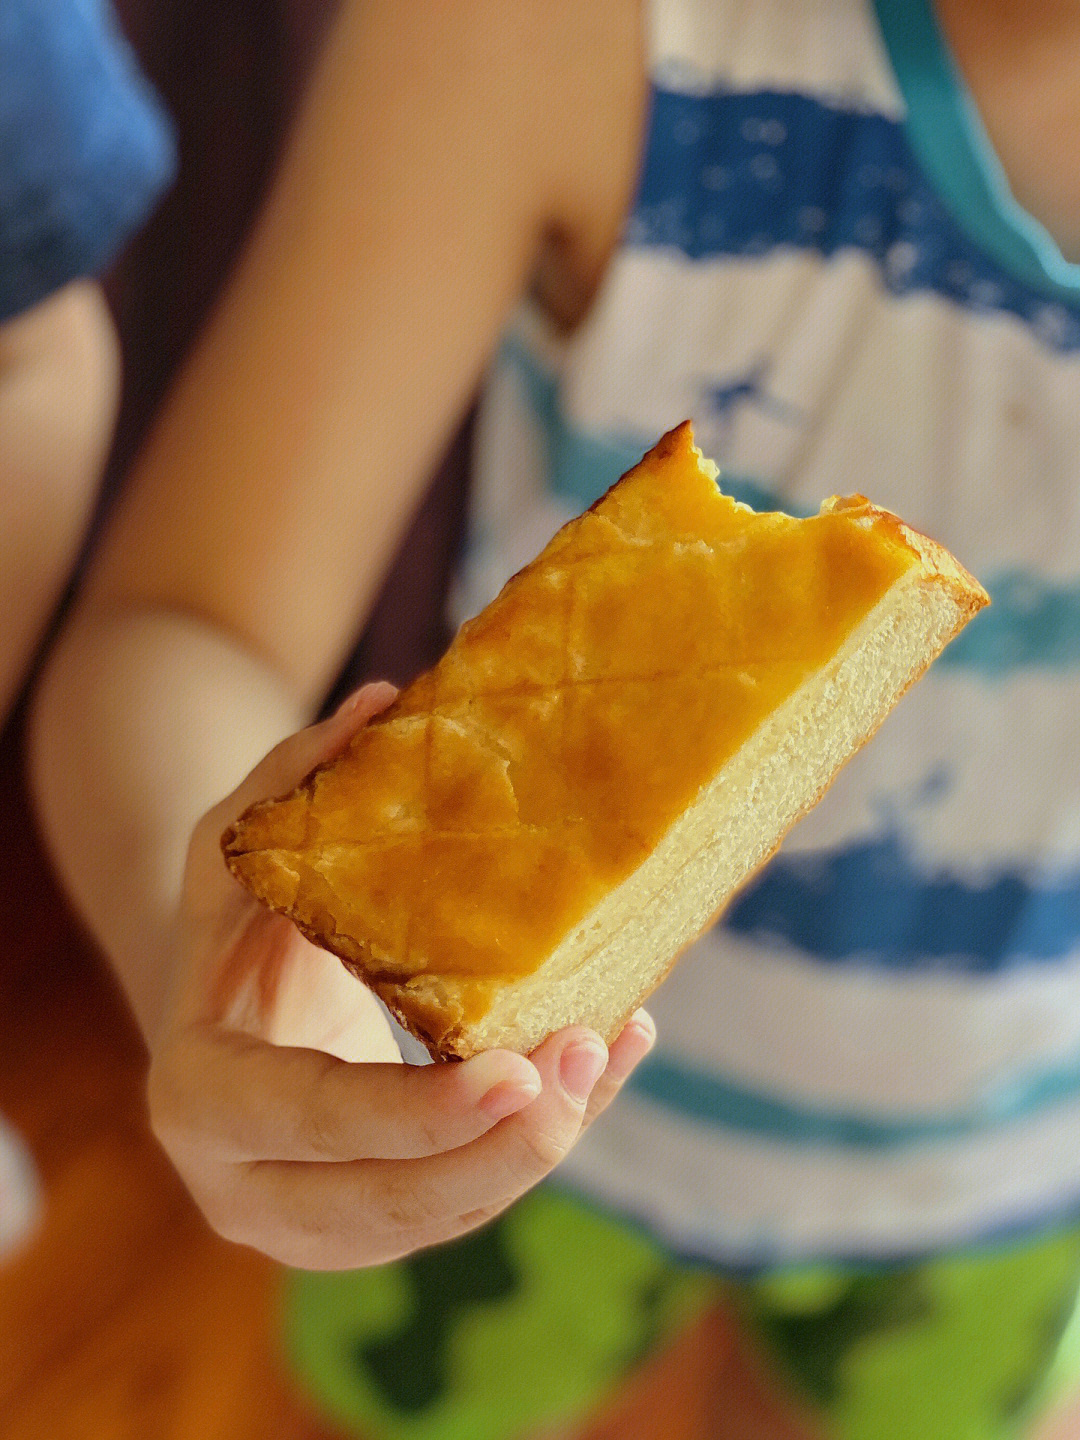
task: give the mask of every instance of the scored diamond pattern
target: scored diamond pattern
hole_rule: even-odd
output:
[[[356,737],[348,753],[314,778],[303,798],[264,808],[237,833],[239,843],[301,876],[288,910],[316,933],[344,935],[379,958],[380,975],[508,975],[533,969],[605,893],[638,866],[699,791],[766,716],[828,658],[914,557],[887,526],[867,525],[858,509],[801,520],[751,513],[723,496],[698,465],[687,430],[674,432],[593,509],[563,530],[481,615],[464,627],[439,665],[404,691],[395,706]],[[307,807],[301,844],[285,810],[296,802]]]

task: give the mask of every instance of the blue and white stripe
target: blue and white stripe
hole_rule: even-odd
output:
[[[859,1145],[816,1138],[812,1148],[751,1128],[718,1129],[647,1095],[628,1095],[578,1145],[560,1170],[562,1181],[606,1205],[644,1221],[679,1251],[721,1261],[729,1269],[752,1269],[790,1263],[854,1263],[907,1258],[1029,1229],[1080,1214],[1080,1177],[1075,1138],[1080,1126],[1080,1102],[1063,1103],[1000,1126],[896,1145]]]
[[[1007,1114],[1009,1097],[1034,1095],[1040,1103],[1060,1098],[1060,1076],[1074,1074],[1080,1055],[1080,953],[1075,952],[1054,964],[985,974],[955,964],[934,969],[879,969],[868,965],[822,966],[812,955],[781,943],[764,946],[722,929],[709,934],[681,963],[680,982],[663,987],[651,1003],[659,1024],[664,1055],[695,1073],[709,1073],[727,1087],[815,1110],[830,1111],[896,1127],[898,1136],[909,1126],[991,1122]]]
[[[1056,289],[1017,278],[970,238],[919,167],[903,122],[883,115],[839,109],[808,95],[780,91],[684,93],[655,90],[650,143],[637,204],[628,224],[627,241],[634,246],[674,248],[691,260],[762,256],[779,249],[807,250],[828,258],[849,250],[873,259],[885,292],[899,296],[926,291],[965,308],[1013,315],[1028,323],[1046,346],[1071,353],[1080,348],[1080,313],[1066,307]]]
[[[518,316],[493,371],[481,422],[473,547],[458,598],[463,612],[475,610],[571,516],[598,497],[666,429],[690,415],[703,449],[723,464],[726,489],[756,507],[812,514],[827,494],[860,490],[945,542],[986,582],[995,603],[953,645],[714,931],[696,945],[654,999],[662,1049],[620,1103],[572,1154],[564,1175],[582,1190],[652,1224],[679,1248],[741,1267],[781,1258],[882,1257],[947,1247],[1080,1210],[1080,605],[1080,268],[1019,262],[985,215],[977,226],[926,160],[869,0],[654,0],[654,103],[638,199],[591,315],[568,344],[529,309]],[[877,0],[887,30],[899,14],[891,0]]]

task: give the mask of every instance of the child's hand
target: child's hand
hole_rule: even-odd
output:
[[[650,1017],[639,1011],[610,1049],[590,1030],[567,1030],[548,1039],[529,1059],[500,1050],[458,1064],[403,1066],[389,1027],[372,994],[333,957],[306,942],[288,921],[265,910],[228,875],[219,847],[224,828],[253,800],[289,791],[316,764],[338,753],[358,727],[392,700],[391,686],[366,686],[330,719],[282,742],[197,828],[190,847],[177,950],[174,992],[162,1028],[151,1040],[150,1106],[153,1129],[212,1225],[222,1234],[294,1266],[315,1269],[353,1268],[387,1261],[463,1233],[494,1216],[549,1173],[648,1050],[655,1034]]]

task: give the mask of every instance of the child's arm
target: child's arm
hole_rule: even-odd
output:
[[[69,573],[95,493],[114,424],[118,393],[118,353],[113,325],[99,287],[90,282],[75,282],[0,326],[0,724],[16,692]]]
[[[358,1158],[447,1149],[493,1122],[473,1096],[462,1124],[470,1065],[520,1105],[536,1075],[519,1057],[492,1057],[388,1087],[381,1067],[342,1071],[320,1091],[292,1052],[257,1050],[258,1090],[275,1122],[290,1096],[292,1134],[250,1133],[252,1072],[238,1046],[236,1000],[221,998],[228,978],[282,956],[249,915],[237,931],[235,889],[196,884],[176,923],[180,875],[192,825],[274,743],[305,721],[346,655],[428,473],[477,382],[508,310],[527,283],[547,233],[557,231],[583,278],[595,278],[632,179],[639,98],[635,6],[433,0],[410,6],[372,0],[343,8],[270,202],[235,278],[150,439],[43,683],[34,728],[34,775],[42,818],[65,882],[113,959],[152,1046],[159,1134],[216,1224],[284,1257],[311,1256],[295,1225],[318,1230],[320,1264],[354,1264],[377,1256],[357,1231],[391,1232],[399,1250],[477,1222],[547,1171],[577,1135],[585,1107],[555,1079],[572,1037],[557,1037],[535,1058],[546,1092],[508,1127],[431,1161],[382,1162],[332,1203],[315,1171],[288,1169],[288,1197],[236,1186],[236,1128],[247,1160],[312,1159],[312,1134],[329,1159]],[[337,982],[290,932],[287,971],[312,970],[305,1025],[329,1049],[311,1014]],[[224,874],[211,830],[226,820],[223,809],[196,832],[188,874]],[[357,1009],[349,1058],[383,1058],[386,1037]],[[632,1030],[595,1096],[605,1100],[643,1042]],[[609,110],[591,106],[598,49],[606,55]],[[404,1190],[424,1196],[430,1214],[392,1221]],[[271,791],[284,778],[281,758],[267,760],[249,784]],[[274,1005],[242,1022],[262,1040],[281,1014]],[[213,1037],[217,1066],[195,1041]],[[291,785],[298,752],[284,752]],[[305,761],[314,742],[295,737]]]

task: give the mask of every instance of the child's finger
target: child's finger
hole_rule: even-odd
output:
[[[154,1086],[155,1129],[168,1131],[171,1119],[228,1161],[348,1161],[362,1159],[409,1159],[434,1155],[472,1142],[501,1120],[533,1101],[541,1089],[540,1077],[530,1061],[509,1051],[491,1051],[460,1064],[419,1067],[392,1063],[348,1063],[320,1051],[274,1045],[242,1033],[207,1027],[190,1031],[180,1043],[183,1053],[171,1056],[170,1072],[197,1077],[197,1115],[191,1116],[191,1098],[170,1105],[169,1090]]]
[[[588,1095],[607,1062],[607,1051],[601,1039],[590,1031],[574,1028],[548,1040],[531,1055],[544,1085],[540,1096],[526,1108],[476,1140],[456,1150],[419,1161],[375,1161],[333,1165],[266,1164],[249,1167],[245,1208],[253,1218],[248,1242],[295,1266],[319,1269],[352,1268],[450,1238],[504,1208],[544,1178],[569,1151],[580,1130]]]
[[[238,787],[211,812],[218,828],[236,818],[258,800],[281,797],[297,786],[311,770],[335,757],[367,722],[391,704],[398,692],[394,686],[386,682],[376,682],[364,686],[347,699],[330,717],[288,737],[272,749]]]
[[[607,1108],[631,1073],[652,1049],[656,1039],[656,1026],[647,1011],[639,1008],[610,1046],[609,1064],[590,1097],[583,1125],[585,1129]]]

